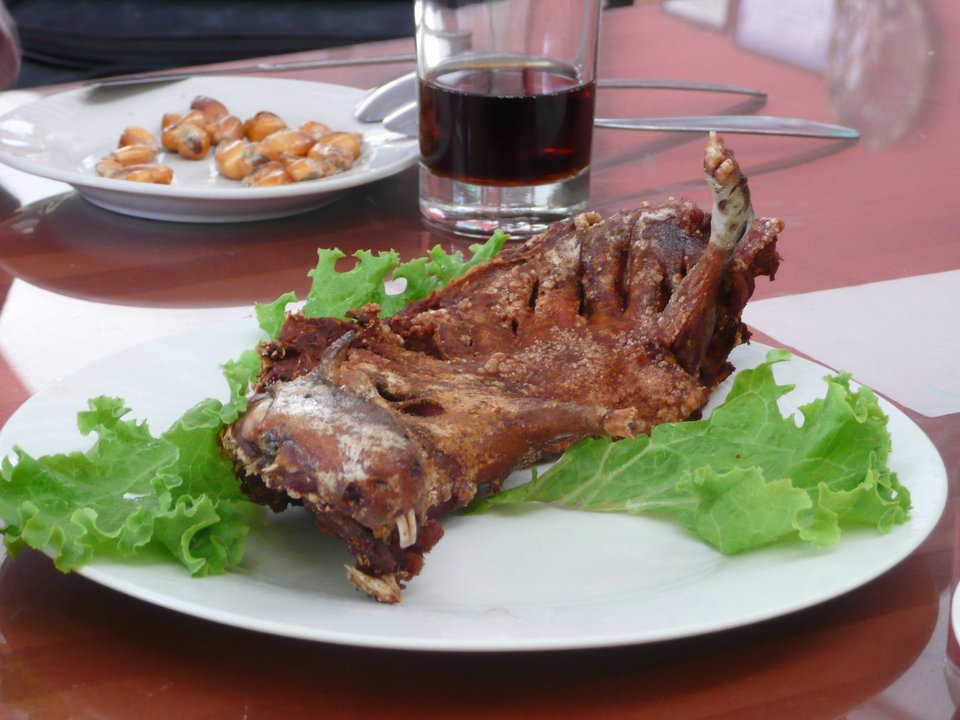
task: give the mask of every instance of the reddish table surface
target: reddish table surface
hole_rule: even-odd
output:
[[[956,577],[957,468],[960,463],[960,413],[931,419],[906,410],[933,440],[949,470],[948,508],[932,536],[904,562],[874,581],[831,602],[749,627],[679,641],[592,651],[476,655],[370,650],[279,638],[218,625],[167,611],[103,588],[77,575],[60,575],[40,553],[27,551],[0,566],[0,716],[14,718],[222,718],[295,717],[542,718],[950,718],[954,671],[948,657],[948,611]],[[855,63],[846,52],[870,2],[838,2],[828,34],[836,39],[824,67],[789,54],[790,43],[806,31],[785,21],[774,37],[747,34],[746,13],[786,12],[776,4],[741,1],[721,29],[689,20],[656,5],[613,9],[604,13],[600,75],[713,80],[765,89],[770,97],[762,112],[853,124],[864,133],[860,143],[731,135],[728,140],[749,173],[757,212],[787,220],[780,247],[785,260],[775,282],[759,282],[755,297],[763,298],[960,268],[960,243],[953,225],[958,181],[960,101],[960,6],[953,0],[887,2],[883,27],[861,38],[864,57]],[[92,206],[68,189],[22,204],[17,180],[0,187],[0,305],[14,283],[25,283],[60,296],[137,308],[208,308],[266,301],[289,289],[305,290],[316,247],[396,249],[409,258],[436,244],[464,247],[467,243],[434,234],[421,226],[416,207],[415,169],[356,191],[324,209],[279,220],[231,225],[163,223],[118,215]],[[593,206],[608,212],[679,193],[706,204],[699,167],[702,140],[698,136],[599,130],[595,136]],[[703,114],[729,106],[729,98],[671,91],[602,91],[598,115]],[[370,87],[412,68],[401,64],[294,72],[291,77]],[[0,424],[35,390],[10,365],[0,344]],[[289,57],[364,57],[410,51],[413,43],[407,39]],[[58,327],[37,327],[71,370],[70,348],[58,345]],[[91,322],[88,343],[101,342],[104,329]]]

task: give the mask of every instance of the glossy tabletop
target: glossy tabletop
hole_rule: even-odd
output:
[[[774,3],[763,0],[616,7],[604,13],[599,67],[601,77],[649,77],[722,82],[765,90],[769,100],[760,112],[850,125],[862,132],[860,142],[745,136],[727,138],[748,173],[757,214],[779,216],[787,223],[778,245],[784,260],[774,282],[759,281],[747,317],[759,339],[851,372],[894,402],[929,435],[944,460],[950,481],[947,509],[931,536],[911,556],[881,577],[832,601],[759,624],[679,641],[580,651],[476,654],[375,650],[287,639],[224,626],[159,608],[56,570],[45,556],[28,550],[0,565],[0,717],[21,718],[584,718],[785,719],[950,718],[960,697],[960,657],[948,616],[960,568],[956,557],[960,439],[960,392],[947,378],[960,351],[954,316],[960,297],[960,238],[953,224],[960,182],[960,6],[953,0],[826,0]],[[398,250],[408,258],[436,244],[463,248],[468,243],[428,231],[418,217],[416,168],[350,192],[326,208],[271,221],[207,225],[144,220],[100,210],[63,185],[0,166],[0,424],[34,393],[88,363],[142,341],[235,317],[291,288],[303,293],[317,248]],[[703,136],[598,129],[593,148],[592,207],[606,213],[677,194],[708,204],[699,168]],[[656,90],[600,90],[597,113],[606,117],[721,113],[734,102],[729,96]],[[293,72],[277,75],[371,88],[413,68],[403,63]],[[295,59],[365,57],[411,52],[412,40],[402,40],[299,55]],[[0,94],[4,109],[34,98],[28,90]]]

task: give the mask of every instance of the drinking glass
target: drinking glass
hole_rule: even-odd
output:
[[[590,189],[590,159],[595,100],[595,74],[601,0],[417,0],[415,7],[419,88],[420,210],[429,225],[461,235],[485,237],[498,228],[518,239],[543,231],[551,223],[585,210]]]

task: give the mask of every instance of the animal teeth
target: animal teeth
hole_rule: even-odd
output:
[[[417,523],[415,514],[412,508],[403,515],[397,518],[396,522],[399,536],[399,544],[401,548],[405,548],[409,547],[415,543],[417,538]]]

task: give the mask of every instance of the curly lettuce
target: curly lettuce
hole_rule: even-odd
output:
[[[369,303],[379,303],[383,317],[393,315],[408,303],[425,297],[476,265],[491,259],[499,253],[509,236],[497,230],[486,242],[469,245],[471,257],[465,260],[460,252],[447,253],[437,244],[426,255],[401,264],[399,254],[393,250],[377,253],[365,250],[357,251],[353,256],[357,261],[351,269],[337,272],[336,263],[347,255],[338,249],[318,249],[318,263],[307,275],[313,280],[301,312],[307,317],[344,317],[346,312]],[[270,303],[255,305],[260,327],[272,338],[276,337],[285,318],[287,306],[298,301],[297,294],[291,290]],[[404,281],[402,291],[390,294],[385,283],[391,278]]]
[[[555,465],[521,485],[474,502],[465,512],[480,513],[500,506],[530,502],[549,503],[587,511],[668,514],[709,545],[729,555],[795,537],[822,547],[836,542],[847,525],[869,525],[882,532],[907,520],[911,495],[887,465],[892,442],[875,393],[865,387],[852,391],[847,373],[825,377],[827,395],[801,407],[802,425],[781,414],[776,401],[794,388],[776,384],[772,366],[791,357],[785,350],[772,350],[758,367],[739,371],[729,394],[707,419],[655,426],[651,434],[615,442],[605,439],[586,439],[568,449]]]
[[[5,523],[2,532],[11,555],[28,545],[46,552],[62,572],[76,569],[97,556],[130,557],[158,550],[172,556],[196,576],[220,573],[242,557],[246,535],[263,510],[242,497],[231,463],[220,453],[217,438],[224,423],[233,421],[245,409],[247,388],[259,369],[259,357],[251,349],[222,367],[231,392],[227,403],[208,398],[191,408],[165,432],[155,437],[145,422],[125,418],[130,412],[122,399],[102,396],[88,400],[88,409],[77,414],[77,427],[83,435],[94,434],[97,438],[88,451],[34,457],[18,447],[14,449],[15,463],[6,457],[0,466],[0,518]]]

